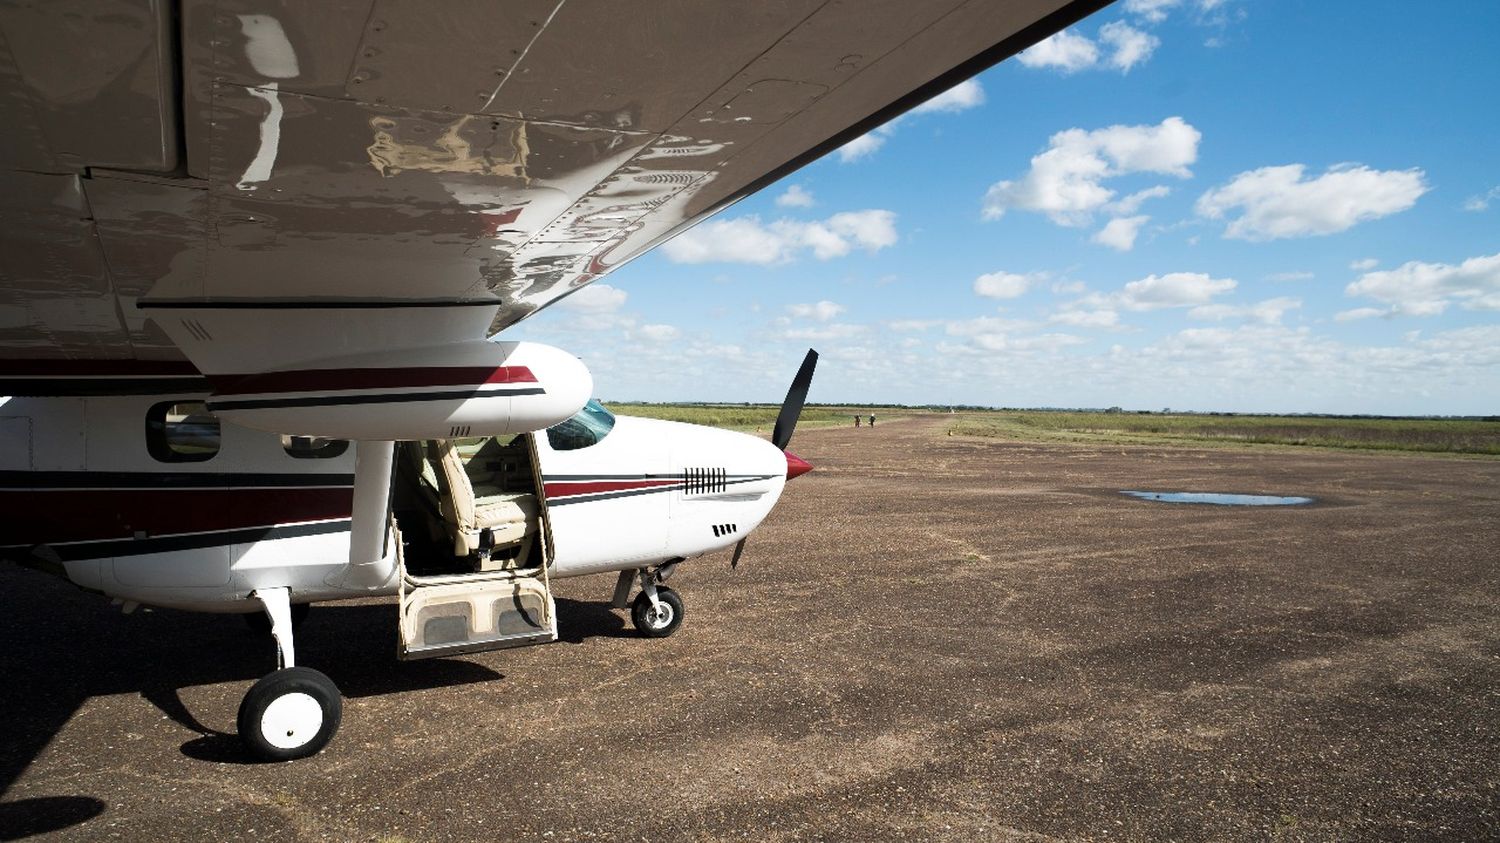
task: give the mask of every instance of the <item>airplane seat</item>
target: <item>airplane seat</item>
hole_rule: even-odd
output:
[[[523,568],[531,534],[535,532],[538,516],[536,495],[528,493],[501,493],[478,496],[461,457],[451,440],[436,440],[429,444],[429,462],[435,465],[441,493],[441,512],[452,536],[455,556],[467,556],[479,549],[480,533],[487,529],[491,531],[493,548],[519,547],[514,566]],[[493,488],[487,484],[481,488],[488,493]]]

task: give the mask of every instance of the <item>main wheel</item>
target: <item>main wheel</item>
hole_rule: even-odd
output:
[[[661,606],[654,606],[648,596],[643,592],[636,597],[632,605],[632,620],[635,627],[646,638],[661,638],[669,636],[681,625],[684,614],[683,602],[676,592],[669,588],[658,586],[656,590]]]
[[[238,712],[237,725],[240,738],[254,757],[268,761],[285,761],[314,755],[328,744],[340,725],[342,705],[340,693],[332,680],[322,673],[307,667],[292,667],[279,670],[260,679],[245,696]]]
[[[241,614],[246,624],[255,632],[269,633],[272,625],[269,617],[263,610]],[[292,625],[294,630],[299,628],[310,614],[311,604],[305,603],[301,604],[291,604],[290,611]]]

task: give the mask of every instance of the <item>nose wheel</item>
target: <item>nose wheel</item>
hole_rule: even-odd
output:
[[[684,614],[683,602],[674,590],[663,586],[655,586],[656,598],[654,602],[649,594],[643,590],[632,603],[631,615],[634,626],[645,638],[664,638],[674,633],[681,624]]]

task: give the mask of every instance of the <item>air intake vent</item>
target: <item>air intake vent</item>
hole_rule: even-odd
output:
[[[727,469],[719,468],[692,468],[684,470],[682,480],[684,494],[690,495],[697,494],[707,494],[725,491],[727,487]]]
[[[715,537],[721,537],[734,534],[738,532],[737,524],[725,524],[713,525],[712,529]]]

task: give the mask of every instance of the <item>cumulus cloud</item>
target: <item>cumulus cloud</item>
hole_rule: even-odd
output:
[[[775,199],[775,204],[780,207],[794,207],[803,208],[812,207],[815,203],[813,195],[799,184],[792,184],[780,195]]]
[[[1385,309],[1365,307],[1337,312],[1333,318],[1338,322],[1348,322],[1392,315],[1390,311]]]
[[[850,141],[838,149],[839,160],[844,163],[851,163],[868,157],[884,145],[891,131],[889,123]]]
[[[1095,212],[1106,209],[1116,193],[1101,183],[1105,180],[1133,173],[1154,173],[1183,178],[1191,177],[1189,166],[1195,162],[1201,133],[1181,118],[1173,116],[1156,125],[1115,125],[1091,131],[1073,128],[1052,135],[1048,149],[1032,158],[1028,172],[1016,180],[996,182],[987,190],[982,211],[986,219],[997,219],[1011,208],[1046,213],[1058,225],[1079,226],[1088,224]],[[1152,188],[1122,200],[1130,210],[1148,197],[1163,195],[1164,188]]]
[[[1119,324],[1118,312],[1111,309],[1095,309],[1091,310],[1075,309],[1070,309],[1058,312],[1051,316],[1048,321],[1054,323],[1087,328],[1100,328],[1113,327]]]
[[[839,213],[821,221],[799,221],[784,219],[765,224],[755,215],[729,220],[713,220],[698,226],[666,242],[662,247],[663,253],[675,263],[731,262],[766,265],[789,262],[808,250],[820,261],[843,256],[857,248],[872,252],[891,246],[898,240],[894,212],[875,209]]]
[[[1158,23],[1166,19],[1170,10],[1182,4],[1182,0],[1125,0],[1124,9],[1127,13],[1141,17],[1152,23]]]
[[[577,312],[593,315],[601,315],[615,313],[623,307],[627,298],[627,293],[623,290],[601,283],[591,283],[559,301],[559,306]]]
[[[1225,232],[1225,237],[1255,241],[1331,234],[1347,230],[1356,224],[1407,210],[1429,189],[1423,170],[1377,171],[1362,165],[1337,165],[1316,178],[1305,178],[1303,164],[1259,168],[1239,174],[1227,184],[1204,194],[1195,205],[1199,215],[1218,220],[1238,211],[1239,215],[1231,220]]]
[[[1409,262],[1394,270],[1378,271],[1365,274],[1346,288],[1348,295],[1369,297],[1388,304],[1392,314],[1423,316],[1441,314],[1452,302],[1459,302],[1467,310],[1500,310],[1500,253],[1493,255],[1470,258],[1457,265],[1439,263]]]
[[[1097,41],[1067,28],[1041,41],[1019,54],[1017,58],[1022,65],[1033,68],[1053,69],[1069,75],[1087,69],[1105,67],[1127,73],[1136,65],[1147,60],[1161,43],[1158,38],[1123,21],[1114,21],[1101,26]]]
[[[1106,297],[1107,303],[1135,311],[1146,311],[1208,304],[1214,296],[1230,291],[1237,286],[1236,280],[1225,278],[1214,278],[1202,273],[1177,272],[1159,276],[1154,274],[1142,279],[1128,283],[1119,291]]]
[[[1189,311],[1189,317],[1209,321],[1223,321],[1231,319],[1239,319],[1266,324],[1280,324],[1285,313],[1302,307],[1301,299],[1286,297],[1278,297],[1247,305],[1208,304],[1196,307]]]
[[[799,318],[808,318],[827,323],[847,310],[844,306],[828,300],[822,300],[815,303],[801,303],[788,305],[786,309],[791,316]]]
[[[985,93],[978,80],[972,78],[966,80],[912,109],[912,114],[919,114],[939,112],[954,113],[963,111],[982,105],[985,101]]]
[[[1021,274],[998,271],[979,276],[975,281],[973,287],[975,293],[989,298],[1002,299],[1016,298],[1024,294],[1032,286],[1045,280],[1045,274],[1041,273]]]
[[[1100,30],[1100,41],[1113,49],[1107,64],[1123,73],[1127,73],[1136,65],[1148,59],[1161,42],[1157,37],[1118,20],[1104,25]]]
[[[1380,262],[1374,258],[1366,258],[1353,261],[1349,264],[1349,268],[1356,271],[1367,271],[1375,268]]]
[[[1274,282],[1292,282],[1310,280],[1315,277],[1314,273],[1306,271],[1286,271],[1266,275],[1266,280]]]
[[[1097,44],[1085,36],[1078,35],[1070,29],[1064,29],[1039,42],[1018,55],[1017,60],[1024,66],[1035,68],[1054,68],[1066,73],[1071,73],[1094,66],[1099,60],[1099,50]]]
[[[638,327],[637,332],[640,337],[653,342],[667,342],[678,338],[681,334],[680,330],[673,326],[665,324],[648,324]]]
[[[1110,220],[1105,226],[1092,237],[1093,242],[1124,252],[1132,249],[1140,229],[1151,217],[1141,215],[1129,217],[1121,217]]]

